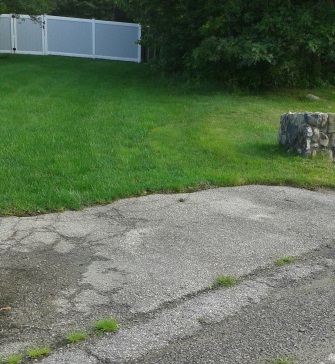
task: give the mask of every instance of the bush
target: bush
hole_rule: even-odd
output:
[[[300,0],[256,0],[249,2],[242,0],[229,0],[222,2],[214,0],[203,1],[197,0],[172,0],[166,3],[159,0],[141,0],[133,1],[127,0],[127,9],[137,15],[136,20],[140,21],[144,30],[142,44],[159,49],[158,64],[163,71],[185,73],[190,77],[218,79],[241,86],[254,88],[292,86],[314,86],[323,82],[334,83],[335,59],[335,0],[306,1]]]

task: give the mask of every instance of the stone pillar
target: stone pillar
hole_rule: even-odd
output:
[[[313,112],[295,113],[289,112],[280,116],[280,125],[278,133],[278,142],[284,146],[289,151],[302,155],[314,155],[320,151],[326,151],[332,159],[335,155],[335,113],[329,113]]]

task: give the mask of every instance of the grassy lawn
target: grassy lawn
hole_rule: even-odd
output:
[[[280,114],[289,111],[314,111],[335,112],[335,88],[312,90],[285,90],[262,94],[232,93],[201,87],[187,89],[176,81],[170,84],[151,72],[146,65],[74,58],[0,55],[0,214],[22,214],[80,208],[87,205],[109,202],[120,197],[139,195],[156,191],[177,191],[194,190],[212,185],[225,186],[248,184],[282,184],[306,187],[326,186],[335,187],[335,165],[325,157],[303,158],[286,153],[277,144],[277,133]],[[310,92],[322,97],[320,101],[309,101],[303,97]]]

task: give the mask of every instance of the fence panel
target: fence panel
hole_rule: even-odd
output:
[[[37,54],[44,55],[44,38],[43,21],[43,17],[37,17],[34,21],[30,16],[26,15],[20,15],[20,18],[14,19],[14,23],[16,38],[16,52],[23,54]]]
[[[0,15],[0,53],[11,53],[12,51],[12,20],[11,15],[10,15],[4,14],[6,15]]]
[[[10,53],[15,52],[25,54],[44,54],[108,59],[130,61],[137,62],[141,62],[141,46],[136,42],[140,39],[141,33],[140,24],[102,21],[85,19],[50,16],[42,16],[32,19],[27,15],[21,15],[16,18],[9,15],[0,15],[0,52],[6,52]]]
[[[119,60],[140,62],[140,46],[136,44],[140,37],[140,28],[138,24],[122,23],[113,22],[95,21],[95,54],[96,58],[103,58]]]
[[[61,17],[45,16],[46,24],[46,41],[47,47],[46,54],[85,57],[93,57],[93,44],[92,40],[93,38],[92,21],[84,19],[66,18]]]

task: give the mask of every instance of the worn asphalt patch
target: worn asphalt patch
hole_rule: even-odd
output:
[[[109,205],[89,208],[81,211],[22,218],[14,217],[0,217],[0,307],[12,307],[9,311],[0,312],[0,357],[39,343],[60,343],[66,332],[75,329],[89,329],[97,318],[110,315],[115,316],[121,325],[120,335],[126,335],[127,330],[135,330],[136,318],[151,314],[203,292],[219,274],[230,274],[238,277],[248,275],[258,269],[272,266],[275,258],[283,256],[298,256],[322,246],[334,245],[335,221],[335,196],[332,192],[324,193],[285,187],[246,186],[241,187],[213,189],[189,194],[155,195],[121,200]],[[98,362],[94,356],[84,352],[86,362]],[[196,328],[201,324],[192,317],[192,324]],[[256,291],[259,295],[263,286],[259,281]],[[247,287],[241,285],[242,291],[247,292]],[[148,338],[148,345],[155,340]],[[70,358],[70,352],[64,356]]]

